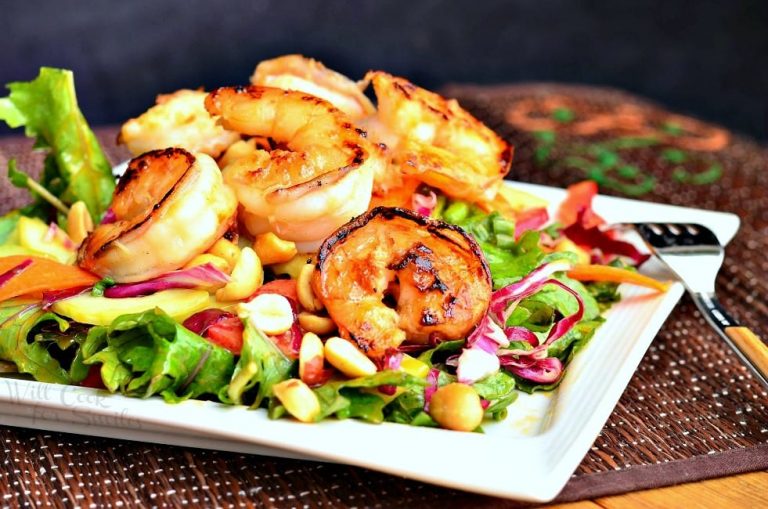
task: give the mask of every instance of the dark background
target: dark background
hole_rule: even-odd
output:
[[[82,109],[92,124],[118,123],[141,112],[153,102],[155,94],[183,87],[213,86],[246,82],[257,61],[289,52],[301,52],[357,79],[372,67],[407,76],[419,84],[433,88],[449,82],[493,83],[535,81],[574,82],[618,87],[649,97],[675,110],[720,123],[736,131],[768,140],[768,1],[718,2],[647,1],[631,2],[547,0],[543,1],[417,1],[329,0],[313,2],[292,2],[271,0],[235,1],[9,1],[0,7],[0,82],[32,79],[42,64],[74,69]]]

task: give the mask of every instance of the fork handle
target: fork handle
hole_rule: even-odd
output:
[[[756,377],[768,389],[768,346],[753,332],[749,328],[739,325],[724,309],[714,294],[706,293],[692,293],[693,299],[696,304],[707,320]]]

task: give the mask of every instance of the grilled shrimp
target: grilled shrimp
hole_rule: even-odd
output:
[[[422,343],[465,338],[485,314],[491,298],[491,276],[481,251],[476,242],[460,228],[398,208],[377,207],[340,228],[322,244],[312,280],[313,289],[344,336],[354,341],[372,358],[379,359],[405,341]]]
[[[455,100],[447,100],[436,94],[416,86],[404,79],[378,71],[372,71],[365,77],[372,82],[378,103],[377,123],[384,129],[379,131],[379,138],[392,144],[395,138],[394,158],[402,174],[414,175],[427,184],[437,188],[454,198],[474,200],[479,198],[492,199],[510,168],[512,156],[512,148],[489,128],[459,106]]]
[[[114,222],[99,225],[84,241],[78,253],[78,262],[81,267],[104,277],[108,276],[119,282],[133,282],[145,280],[179,268],[195,256],[205,251],[227,231],[235,218],[237,202],[233,192],[223,182],[219,169],[214,160],[204,154],[193,155],[179,147],[149,152],[132,160],[117,185],[111,206],[116,218]]]
[[[251,86],[218,89],[207,96],[206,106],[212,114],[219,115],[225,127],[246,135],[268,137],[277,144],[272,151],[258,149],[244,157],[236,159],[223,170],[224,181],[233,188],[244,211],[246,224],[268,225],[282,239],[294,241],[301,252],[315,251],[323,240],[338,227],[366,210],[371,197],[373,174],[377,166],[385,163],[366,139],[366,133],[354,127],[346,115],[322,99],[299,92],[266,87]]]
[[[374,114],[375,109],[370,101],[362,92],[362,87],[345,76],[327,68],[320,62],[297,54],[293,54],[263,61],[258,64],[251,78],[251,83],[255,85],[272,87],[303,92],[326,100],[355,120]]]
[[[204,103],[206,92],[199,90],[189,90],[183,89],[171,94],[158,96],[156,105],[138,117],[127,121],[121,129],[118,141],[125,144],[132,155],[136,156],[148,151],[170,147],[180,147],[192,152],[200,152],[216,157],[231,144],[240,139],[238,134],[227,130],[216,124],[215,119],[205,110]]]

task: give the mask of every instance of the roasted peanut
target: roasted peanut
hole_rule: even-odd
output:
[[[257,236],[254,242],[253,247],[259,257],[264,265],[268,265],[287,262],[296,256],[297,252],[296,243],[280,239],[278,236],[271,232],[268,232]]]
[[[310,312],[316,312],[323,309],[323,304],[315,295],[311,285],[311,280],[314,269],[314,265],[307,264],[301,268],[297,281],[297,293],[300,304],[306,310]]]
[[[251,295],[262,285],[264,275],[262,265],[255,252],[250,248],[247,247],[242,250],[232,271],[230,282],[216,292],[216,298],[220,301],[229,301],[245,299]]]
[[[326,360],[333,366],[345,375],[351,378],[361,377],[377,373],[377,367],[366,355],[350,342],[339,337],[331,337],[326,341],[324,351]]]
[[[334,332],[337,328],[332,319],[307,312],[301,312],[298,316],[298,320],[301,327],[305,330],[321,336],[325,336]]]
[[[78,201],[71,206],[67,218],[67,232],[70,238],[74,243],[79,245],[87,236],[94,229],[94,225],[88,209],[83,201]]]
[[[321,412],[319,400],[310,387],[300,380],[296,379],[289,379],[274,385],[273,392],[290,414],[301,422],[313,422]]]

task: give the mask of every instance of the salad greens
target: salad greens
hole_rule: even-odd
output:
[[[101,365],[101,380],[111,392],[121,392],[129,396],[146,397],[159,393],[166,401],[175,402],[221,391],[229,382],[235,366],[233,353],[191,332],[160,310],[156,309],[137,314],[125,315],[118,318],[109,326],[93,327],[82,346],[83,356],[85,365]]]
[[[30,189],[36,197],[33,204],[21,210],[22,214],[47,220],[58,212],[60,223],[65,214],[66,206],[81,200],[85,203],[95,223],[99,222],[110,203],[115,184],[110,164],[79,109],[75,93],[73,74],[67,70],[44,67],[33,81],[11,83],[7,86],[10,90],[9,96],[0,99],[0,118],[13,128],[24,126],[26,135],[35,138],[35,148],[48,150],[40,183],[36,182],[18,169],[15,160],[9,161],[9,178],[15,186]],[[0,224],[0,236],[16,216],[12,214],[4,217]]]

